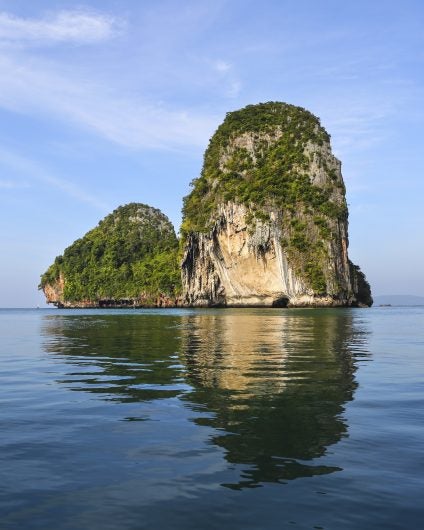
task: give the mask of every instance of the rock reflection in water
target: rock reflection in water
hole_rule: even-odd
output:
[[[106,313],[99,311],[97,315],[77,314],[49,316],[44,319],[42,332],[45,351],[58,356],[74,368],[58,381],[74,391],[87,391],[95,393],[106,400],[124,403],[136,403],[148,400],[177,397],[186,387],[183,368],[179,363],[178,356],[180,341],[178,328],[179,318],[168,314],[116,313]]]
[[[347,432],[347,426],[343,417],[344,404],[352,399],[356,384],[354,378],[355,367],[351,349],[357,339],[351,312],[332,310],[290,310],[290,312],[250,312],[222,313],[209,316],[197,315],[185,318],[183,337],[183,362],[186,366],[190,383],[196,389],[183,397],[190,403],[199,403],[215,414],[209,419],[199,418],[197,423],[212,426],[220,431],[212,441],[226,450],[226,459],[233,464],[245,464],[240,483],[227,485],[234,488],[259,485],[263,481],[278,481],[332,472],[338,469],[310,462],[325,454],[327,446],[338,442]]]
[[[172,399],[191,410],[190,422],[212,428],[211,442],[224,449],[225,460],[235,469],[238,480],[224,485],[233,488],[255,487],[265,482],[275,482],[333,472],[340,468],[324,465],[319,458],[325,454],[328,447],[347,435],[347,426],[343,415],[345,403],[352,399],[356,384],[354,377],[356,354],[364,354],[363,333],[354,316],[354,310],[257,310],[235,309],[150,313],[137,312],[133,314],[59,315],[44,318],[43,331],[45,352],[54,354],[73,369],[66,371],[58,381],[72,390],[96,393],[100,398],[126,404]]]

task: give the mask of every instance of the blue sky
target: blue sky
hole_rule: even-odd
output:
[[[350,258],[364,270],[376,294],[399,293],[424,295],[424,205],[423,164],[424,89],[424,4],[420,1],[279,1],[219,0],[209,1],[89,0],[85,2],[55,1],[0,0],[0,307],[43,306],[43,296],[36,290],[41,272],[69,245],[120,204],[137,201],[161,208],[179,228],[182,197],[189,191],[189,182],[199,174],[208,140],[227,112],[254,103],[275,100],[304,106],[317,115],[332,137],[333,151],[341,159],[350,211]]]

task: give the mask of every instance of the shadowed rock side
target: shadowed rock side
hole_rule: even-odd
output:
[[[184,200],[182,232],[183,248],[182,275],[184,303],[194,306],[367,306],[372,304],[371,291],[363,273],[348,259],[348,215],[340,162],[332,155],[329,137],[317,118],[304,109],[281,103],[267,103],[247,107],[228,115],[211,140],[205,155],[201,176],[192,183],[193,190]]]
[[[180,273],[177,258],[178,244],[174,229],[167,217],[159,210],[143,204],[132,203],[120,207],[100,222],[98,226],[76,241],[64,251],[41,277],[40,287],[44,292],[47,302],[60,307],[172,307],[180,303],[179,295],[181,287]]]

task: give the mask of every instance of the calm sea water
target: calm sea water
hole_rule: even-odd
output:
[[[283,528],[348,529],[418,529],[424,524],[424,308],[392,308],[320,310],[273,309],[205,310],[0,310],[0,438],[0,525],[2,529],[82,530],[89,529],[279,529]]]

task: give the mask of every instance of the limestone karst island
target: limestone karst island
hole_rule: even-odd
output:
[[[370,287],[363,273],[348,259],[348,213],[340,162],[332,155],[329,136],[316,117],[305,109],[284,103],[271,102],[247,107],[228,114],[213,136],[205,153],[201,176],[193,181],[191,193],[184,198],[182,223],[179,242],[169,220],[161,211],[146,205],[134,203],[119,207],[84,236],[66,249],[42,275],[40,285],[48,302],[60,307],[272,306],[277,307],[337,306],[370,306],[372,302]]]

